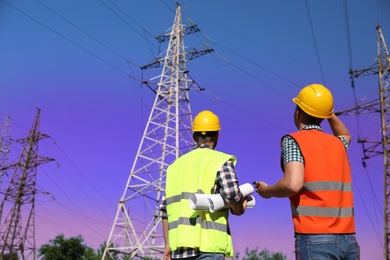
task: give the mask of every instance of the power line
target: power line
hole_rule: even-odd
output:
[[[305,0],[307,10],[309,21],[310,26],[312,34],[314,44],[316,52],[316,54],[321,75],[323,83],[326,85],[325,81],[324,72],[323,74],[322,64],[320,58],[318,47],[316,40],[316,39],[313,26],[311,17],[310,12],[309,5],[308,7],[308,2],[309,1]]]
[[[128,72],[125,71],[121,69],[109,62],[100,57],[72,40],[71,40],[60,33],[56,31],[50,27],[23,11],[11,4],[4,0],[2,0],[3,2],[17,11],[30,19],[34,21],[53,33],[60,37],[79,48],[89,54],[93,56],[104,63],[118,71],[127,76],[128,76]]]

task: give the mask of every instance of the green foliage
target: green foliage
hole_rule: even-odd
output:
[[[43,260],[67,260],[71,259],[76,260],[98,260],[97,256],[93,249],[83,244],[84,239],[80,236],[76,237],[72,237],[66,240],[63,235],[59,235],[54,239],[49,241],[49,244],[43,244],[39,250],[39,257],[41,255]]]
[[[246,249],[245,256],[241,259],[244,260],[285,260],[288,258],[280,252],[274,253],[271,254],[268,249],[263,249],[263,250],[259,252],[259,248],[254,249],[249,250],[247,247]],[[235,257],[238,260],[239,258],[239,254],[237,253]]]
[[[65,239],[63,235],[59,235],[54,239],[49,241],[49,243],[42,245],[38,251],[40,256],[42,260],[107,260],[132,260],[133,258],[128,255],[122,255],[120,258],[118,252],[112,252],[103,259],[104,251],[106,247],[106,242],[100,245],[100,248],[95,251],[91,248],[83,244],[84,240],[81,236]],[[152,257],[142,257],[143,260],[152,260]],[[14,258],[8,260],[19,260]],[[112,243],[109,247],[113,247]],[[0,260],[5,260],[5,258],[1,259]]]
[[[19,258],[16,252],[11,252],[13,253],[9,254],[0,255],[0,259],[5,260],[19,260]]]
[[[49,240],[49,243],[42,245],[38,252],[42,260],[97,260],[132,260],[132,256],[126,255],[118,256],[118,252],[111,252],[111,254],[102,259],[106,245],[105,241],[96,252],[91,248],[83,244],[84,240],[81,236],[65,239],[63,235],[57,235],[54,240]],[[264,249],[260,252],[258,247],[255,249],[250,249],[246,248],[245,256],[240,259],[243,260],[285,260],[288,258],[280,252],[274,253],[270,253],[268,249]],[[2,260],[19,260],[16,254],[14,255],[4,255]],[[153,260],[153,257],[144,256],[146,257],[139,257],[144,260]],[[239,260],[239,253],[237,253],[234,259]]]
[[[97,259],[101,260],[103,256],[105,248],[106,248],[106,242],[104,242],[97,251]],[[118,260],[118,253],[116,252],[111,252],[110,255],[106,255],[104,259],[102,260]],[[113,247],[113,244],[111,243],[110,247]]]

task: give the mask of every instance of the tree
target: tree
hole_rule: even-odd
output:
[[[102,259],[104,253],[105,247],[106,249],[107,242],[105,242],[99,247],[101,248],[97,249],[97,258],[95,259]],[[116,252],[112,252],[110,256],[106,255],[104,259],[105,260],[109,260],[111,259],[118,260],[118,253]],[[110,247],[113,247],[113,245],[111,242]]]
[[[64,238],[63,234],[57,236],[54,240],[50,240],[48,244],[43,244],[39,250],[39,256],[42,256],[42,260],[70,260],[68,259],[77,260],[96,260],[97,258],[96,254],[93,249],[83,244],[84,239],[80,236],[67,239]]]
[[[263,250],[259,252],[259,248],[254,249],[249,250],[247,247],[246,249],[245,256],[241,259],[244,260],[285,260],[288,258],[280,252],[270,254],[269,250],[267,249],[263,249]],[[236,254],[236,259],[240,258],[239,257],[239,254]]]
[[[3,260],[19,260],[19,258],[16,252],[14,252],[10,254],[6,254],[2,256],[0,254],[0,259]]]

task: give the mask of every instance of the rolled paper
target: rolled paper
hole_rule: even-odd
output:
[[[211,194],[197,194],[193,193],[195,194],[191,194],[189,199],[190,207],[194,210],[209,210],[209,203],[208,198],[213,195]]]
[[[209,210],[210,212],[214,212],[223,208],[227,207],[224,200],[220,194],[197,194],[195,193],[190,195],[189,200],[190,207],[194,210]],[[255,205],[255,198],[249,195],[255,191],[253,187],[250,183],[246,183],[239,186],[240,190],[244,197],[247,197],[247,208],[253,208]]]
[[[252,208],[254,207],[256,203],[255,198],[251,195],[249,195],[247,199],[247,208]]]
[[[217,195],[209,198],[208,197],[209,206],[209,210],[212,214],[215,211],[219,210],[225,207],[225,202],[222,197],[223,196]]]
[[[208,198],[209,204],[209,211],[213,213],[214,212],[219,210],[223,208],[228,208],[225,203],[222,197],[218,195],[216,195]],[[256,202],[255,198],[251,195],[250,194],[247,198],[247,208],[254,208]]]
[[[251,183],[246,183],[244,184],[243,184],[239,186],[240,190],[244,197],[246,197],[254,192],[254,188]]]
[[[247,208],[253,208],[255,205],[255,200],[253,196],[249,196],[254,192],[254,190],[253,186],[249,183],[245,183],[245,184],[239,186],[240,190],[244,197],[248,197],[247,202]],[[221,196],[216,197],[215,196],[208,198],[209,204],[209,211],[212,212],[217,211],[225,207],[227,207],[226,206],[225,202]]]

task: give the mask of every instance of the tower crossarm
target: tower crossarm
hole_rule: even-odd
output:
[[[193,47],[193,51],[187,52],[186,55],[186,60],[189,61],[199,57],[206,54],[210,53],[214,51],[212,48],[209,48],[201,50],[197,50],[194,48]]]
[[[350,70],[350,72],[349,73],[351,78],[357,78],[361,76],[376,75],[378,74],[378,64],[376,63],[366,68],[362,69]]]
[[[214,51],[212,48],[208,48],[200,50],[196,50],[195,48],[192,48],[192,51],[189,51],[185,53],[186,61],[189,61],[204,55],[210,53]],[[164,62],[165,58],[161,58],[163,59],[157,59],[139,68],[143,69],[141,70],[152,68],[158,68],[164,66]]]
[[[366,160],[379,155],[383,155],[384,154],[382,150],[381,149],[382,141],[375,140],[361,139],[359,137],[358,142],[358,143],[362,144],[363,148],[363,151],[364,157],[361,159]]]
[[[194,33],[198,32],[201,30],[196,26],[198,25],[192,25],[185,28],[184,29],[182,33],[183,33],[183,36]],[[167,34],[166,34],[155,37],[156,40],[160,43],[162,43],[166,41],[169,41],[171,36],[171,33]]]
[[[376,113],[380,113],[380,109],[379,107],[380,103],[379,99],[377,99],[369,101],[365,101],[365,99],[363,99],[361,100],[356,102],[356,106],[352,108],[341,111],[336,111],[335,114],[339,116],[340,115],[350,115],[361,114]]]

